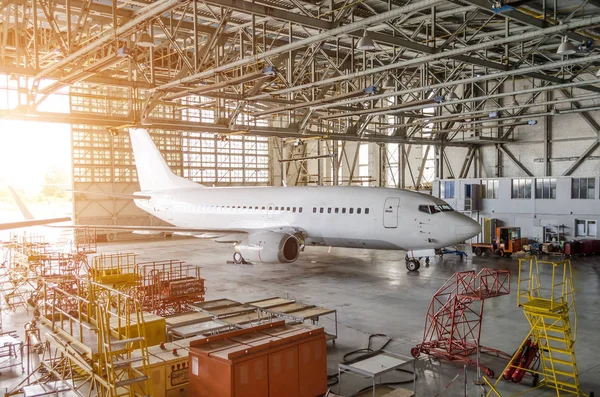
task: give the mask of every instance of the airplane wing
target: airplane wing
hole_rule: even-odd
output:
[[[215,240],[216,242],[227,243],[240,242],[247,234],[264,231],[293,234],[298,234],[307,235],[305,231],[299,228],[290,226],[279,226],[255,228],[254,227],[244,228],[225,228],[221,229],[215,228],[190,228],[171,226],[147,226],[111,225],[66,225],[64,226],[53,226],[59,228],[69,228],[73,229],[82,228],[94,228],[97,230],[120,231],[127,231],[136,234],[147,234],[170,233],[178,235]]]
[[[61,218],[36,219],[31,220],[21,221],[6,223],[0,223],[0,230],[6,230],[15,229],[33,226],[43,225],[47,225],[53,223],[64,222],[73,220],[69,217],[65,217]]]
[[[96,191],[80,190],[73,190],[69,189],[65,191],[74,193],[78,193],[88,195],[108,197],[112,198],[129,199],[137,199],[148,200],[152,197],[148,195],[137,194],[115,193],[109,193]]]
[[[140,226],[118,225],[67,225],[63,226],[55,226],[58,228],[69,228],[73,229],[82,228],[94,228],[97,230],[128,231],[140,234],[148,234],[165,232],[166,233],[174,233],[183,235],[196,236],[196,235],[201,236],[207,234],[214,234],[218,236],[229,234],[244,234],[248,233],[248,230],[236,229],[221,229],[199,228],[185,228],[173,226]]]

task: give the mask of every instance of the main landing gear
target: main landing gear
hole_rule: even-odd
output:
[[[420,259],[422,258],[410,257],[407,254],[405,257],[406,265],[407,269],[412,272],[416,271],[420,268],[421,264]],[[425,257],[425,262],[426,266],[430,266],[430,259],[429,257]]]

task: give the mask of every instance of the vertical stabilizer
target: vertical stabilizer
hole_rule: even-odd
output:
[[[183,188],[200,187],[200,185],[176,175],[171,170],[153,141],[146,129],[140,128],[130,128],[129,131],[131,143],[136,165],[140,189],[144,191],[157,190],[165,190]]]

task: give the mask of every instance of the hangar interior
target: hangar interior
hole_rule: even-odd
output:
[[[74,232],[75,249],[66,260],[56,255],[32,232],[16,235],[3,247],[3,330],[16,330],[22,343],[0,355],[11,361],[24,353],[28,370],[22,377],[17,366],[1,373],[0,380],[8,395],[188,396],[351,396],[370,384],[346,373],[373,376],[373,395],[512,395],[530,388],[533,395],[589,395],[600,386],[597,334],[600,278],[597,269],[600,175],[600,52],[600,1],[596,0],[95,0],[0,0],[0,119],[70,125],[74,225],[90,226]],[[413,190],[443,199],[457,211],[480,223],[483,231],[464,245],[427,259],[427,267],[406,272],[410,252],[309,246],[294,263],[240,265],[226,263],[231,250],[210,240],[151,233],[149,237],[105,226],[169,226],[136,206],[130,196],[140,188],[128,130],[146,128],[173,173],[208,187],[243,187],[355,186]],[[226,335],[253,327],[263,319],[307,322],[299,347],[319,338],[319,324],[338,339],[327,338],[327,371],[309,376],[281,377],[266,389],[247,385],[225,391],[194,363],[228,362],[234,369],[238,353],[221,355],[196,341],[180,345],[157,330],[158,351],[136,337],[169,324],[169,317],[191,311],[221,325],[205,333],[212,343],[229,343],[263,352],[242,334]],[[470,336],[503,351],[525,355],[524,338],[534,337],[540,371],[530,367],[524,382],[499,381],[504,367],[514,361],[482,354],[480,366],[454,352],[435,356],[427,343],[428,308],[446,279],[469,271],[470,282],[456,281],[454,295],[443,295],[446,301],[467,299],[481,305],[479,332],[461,333],[466,355],[473,357]],[[188,299],[206,303],[226,299],[233,301],[217,308],[253,320],[233,324],[201,304],[195,308],[179,302],[157,307],[147,272],[158,267],[181,279],[195,280]],[[373,334],[387,334],[386,359],[415,366],[400,375],[393,365],[387,375],[358,371],[346,353],[362,348]],[[553,322],[544,329],[545,340],[562,339],[568,347],[543,347],[535,324],[542,316],[519,299],[540,299],[542,279],[550,286]],[[290,314],[263,307],[256,302],[276,296],[298,306]],[[85,348],[84,322],[99,341],[104,331],[108,340],[89,353]],[[157,381],[146,371],[175,359],[177,367]],[[128,341],[119,361],[113,361],[110,338]],[[313,307],[332,309],[315,318],[290,315]],[[297,356],[275,355],[265,371],[277,366],[272,361],[297,362]],[[182,349],[193,361],[160,355]],[[105,278],[117,274],[136,274],[128,282]],[[547,373],[544,354],[550,354],[554,376]],[[483,299],[493,297],[489,312],[483,317]],[[92,364],[106,348],[105,367]],[[481,292],[489,277],[496,280],[494,289]],[[547,334],[561,320],[562,334]],[[407,385],[391,390],[398,375]],[[138,293],[150,299],[145,306],[135,300]],[[142,370],[132,366],[138,353],[142,358]],[[434,209],[414,210],[435,218]],[[275,337],[264,327],[253,332]],[[540,262],[530,263],[530,255],[539,255]],[[563,280],[562,287],[554,285],[555,276]],[[203,267],[197,271],[179,261]],[[72,303],[67,310],[55,301]],[[482,377],[493,367],[496,376]],[[128,319],[123,329],[120,314]]]

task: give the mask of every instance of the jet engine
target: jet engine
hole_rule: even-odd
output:
[[[261,232],[251,233],[243,240],[235,245],[234,262],[266,263],[291,263],[296,261],[302,248],[302,244],[299,238],[293,234],[264,231]]]

